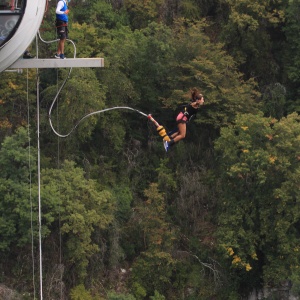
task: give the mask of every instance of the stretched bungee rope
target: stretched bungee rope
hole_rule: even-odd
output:
[[[49,110],[49,122],[51,127],[53,131],[57,136],[61,138],[65,138],[69,136],[79,125],[82,121],[91,116],[109,111],[121,109],[119,110],[129,110],[134,111],[146,117],[154,123],[154,124],[157,128],[157,132],[158,132],[160,136],[162,136],[164,140],[169,141],[170,141],[170,139],[166,132],[165,128],[161,125],[153,118],[151,114],[146,114],[136,109],[130,107],[122,106],[118,106],[104,109],[87,114],[80,119],[70,131],[66,134],[62,134],[57,132],[54,128],[53,123],[52,125],[51,115],[52,109],[56,100],[55,98]]]
[[[156,127],[159,134],[165,141],[170,141],[170,139],[166,132],[165,128],[161,125],[153,118],[151,114],[147,114],[138,110],[137,109],[125,106],[119,106],[108,108],[107,108],[97,111],[89,113],[82,117],[68,133],[64,134],[62,134],[56,131],[53,125],[51,117],[52,111],[54,106],[61,91],[64,87],[67,81],[70,76],[71,72],[71,68],[67,76],[60,87],[56,94],[52,103],[49,110],[48,116],[50,125],[52,130],[57,136],[61,138],[65,138],[69,136],[79,125],[82,121],[91,116],[109,111],[114,110],[120,109],[121,110],[129,110],[134,111],[138,113],[152,121]]]
[[[91,116],[113,110],[121,109],[122,110],[129,110],[134,111],[146,117],[154,123],[160,136],[166,141],[170,141],[170,139],[166,132],[165,128],[161,125],[153,118],[151,114],[146,114],[136,109],[129,107],[124,106],[120,106],[108,108],[90,113],[82,117],[70,131],[66,134],[61,134],[57,132],[54,128],[51,118],[52,110],[56,102],[58,97],[65,85],[70,76],[72,69],[71,67],[66,78],[65,79],[57,92],[49,110],[48,116],[49,118],[49,122],[52,130],[57,136],[61,138],[65,138],[69,136],[79,125],[83,120]],[[57,39],[49,41],[45,41],[41,36],[40,32],[38,30],[38,35],[41,41],[48,44],[55,42],[56,42],[60,39]],[[67,41],[71,43],[73,45],[74,49],[74,59],[76,56],[76,47],[75,43],[71,40],[67,39]]]
[[[50,125],[54,133],[58,136],[62,138],[66,138],[67,137],[79,126],[81,122],[87,118],[97,114],[103,113],[108,111],[120,109],[125,110],[131,110],[136,112],[146,117],[148,117],[148,115],[136,109],[130,107],[120,106],[102,109],[102,110],[92,112],[87,114],[81,118],[69,132],[65,134],[61,134],[56,131],[53,126],[51,118],[51,113],[54,103],[55,102],[53,102],[50,108],[49,113],[49,119]]]

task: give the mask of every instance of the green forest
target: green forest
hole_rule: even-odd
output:
[[[22,74],[6,71],[0,75],[0,299],[37,299],[41,296],[39,274],[39,236],[41,232],[43,300],[197,300],[246,299],[254,292],[269,289],[268,299],[287,299],[280,292],[284,286],[288,295],[300,296],[300,0],[72,0],[69,4],[69,39],[76,44],[76,54],[72,42],[65,42],[66,58],[104,58],[104,68],[73,68],[69,76],[70,69],[24,69]],[[49,110],[58,91],[67,77],[66,83],[60,92],[52,113],[53,127],[60,133],[67,134],[84,115],[107,108],[124,105],[151,115],[169,131],[176,126],[175,118],[179,104],[190,102],[190,89],[196,86],[205,97],[205,104],[200,108],[196,118],[187,125],[187,137],[166,151],[153,123],[135,111],[113,110],[86,118],[67,138],[58,138],[49,124]],[[43,41],[56,40],[55,17],[56,1],[49,1],[40,30]],[[52,58],[58,43],[46,43],[37,38],[30,46],[30,52],[40,58]],[[39,196],[41,201],[41,231],[39,225]]]

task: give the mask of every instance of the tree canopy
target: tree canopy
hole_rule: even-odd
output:
[[[29,300],[38,297],[38,197],[41,196],[44,299],[121,299],[125,300],[230,299],[239,299],[259,290],[273,292],[276,298],[276,289],[284,287],[296,297],[300,295],[300,243],[299,178],[300,144],[298,42],[299,1],[167,0],[146,1],[134,0],[73,0],[69,4],[69,36],[76,45],[77,57],[104,57],[105,67],[100,69],[84,68],[70,70],[62,69],[42,69],[25,71],[21,74],[6,72],[0,73],[0,264],[1,268],[0,283],[4,293],[13,290]],[[196,119],[187,126],[187,136],[166,154],[161,139],[152,123],[143,116],[133,111],[114,110],[85,119],[67,138],[57,138],[49,124],[49,109],[54,101],[51,120],[56,131],[67,134],[85,114],[116,106],[128,106],[154,116],[169,131],[176,126],[175,118],[179,105],[190,101],[192,87],[199,88],[205,99],[205,104],[199,111]],[[55,40],[53,21],[56,3],[50,2],[40,32],[44,40]],[[38,41],[39,57],[52,57],[57,45]],[[66,42],[66,57],[73,57],[74,53],[71,43]],[[37,79],[39,79],[39,116],[36,105]],[[36,132],[38,120],[40,127],[39,150]],[[59,88],[67,77],[66,85],[57,96]],[[34,41],[29,50],[34,54],[36,45]],[[36,166],[38,149],[40,154],[40,165]]]

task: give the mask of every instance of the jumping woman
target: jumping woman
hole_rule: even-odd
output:
[[[178,130],[169,134],[171,139],[168,143],[168,141],[164,141],[164,146],[166,151],[168,151],[170,147],[180,140],[185,138],[186,134],[186,125],[196,114],[200,106],[204,104],[204,98],[197,88],[193,88],[191,91],[191,102],[183,107],[183,108],[179,113],[176,118],[176,119]]]

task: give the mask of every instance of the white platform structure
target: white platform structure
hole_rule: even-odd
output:
[[[102,58],[79,58],[57,59],[43,59],[39,58],[41,59],[19,59],[12,64],[9,68],[12,69],[16,69],[37,68],[37,69],[44,68],[68,68],[79,67],[83,68],[104,67],[104,59]]]
[[[1,37],[4,41],[0,48],[0,72],[5,70],[22,56],[33,40],[40,26],[45,12],[46,0],[14,0],[9,10],[0,10]]]
[[[6,70],[9,71],[15,71],[14,68],[20,70],[30,68],[64,68],[81,67],[85,68],[100,67],[104,67],[104,58],[80,58],[58,59],[20,59],[25,51],[29,46],[35,37],[41,24],[44,14],[47,0],[11,0],[4,5],[2,5],[0,0],[0,69],[0,73]]]

